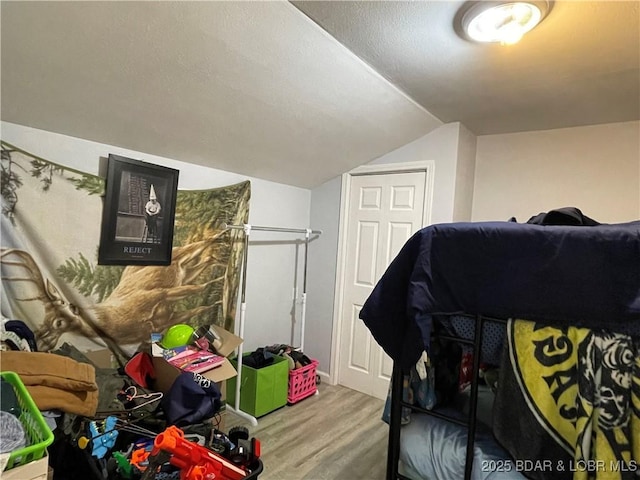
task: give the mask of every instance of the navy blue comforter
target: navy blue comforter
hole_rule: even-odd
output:
[[[479,314],[501,318],[521,318],[557,326],[572,325],[635,334],[640,324],[640,222],[592,226],[566,226],[523,224],[511,222],[444,223],[427,227],[412,236],[385,272],[363,307],[360,316],[377,341],[392,358],[408,368],[416,362],[422,351],[429,349],[433,315],[458,313]]]

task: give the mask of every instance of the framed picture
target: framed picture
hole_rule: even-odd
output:
[[[170,265],[171,258],[178,179],[178,170],[152,164],[116,155],[109,154],[106,183],[106,192],[102,218],[98,263],[102,265]]]

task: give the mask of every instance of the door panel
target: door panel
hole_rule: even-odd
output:
[[[387,267],[395,257],[411,235],[415,232],[413,223],[405,223],[391,222],[389,226],[389,238],[387,243],[386,260]]]
[[[426,172],[417,172],[363,175],[351,177],[347,210],[346,243],[344,255],[344,288],[340,312],[341,318],[339,376],[339,383],[353,389],[381,398],[386,398],[392,367],[392,361],[377,344],[364,324],[358,317],[360,310],[384,271],[411,235],[422,227],[424,215]]]
[[[354,369],[366,374],[370,373],[370,362],[371,338],[367,339],[370,341],[356,341],[356,339],[366,339],[366,332],[362,331],[366,328],[363,323],[358,317],[361,308],[354,308],[352,317],[350,318],[351,330],[351,342],[349,360],[349,364],[350,368]]]
[[[359,222],[358,227],[358,236],[355,247],[356,263],[355,283],[360,286],[365,287],[371,287],[375,286],[376,278],[377,249],[378,233],[378,224],[374,222]]]

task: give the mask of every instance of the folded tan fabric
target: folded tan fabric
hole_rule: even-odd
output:
[[[69,413],[90,417],[95,416],[98,403],[98,391],[70,391],[46,386],[32,385],[26,387],[39,410],[48,410],[57,409]]]
[[[98,391],[95,376],[95,369],[92,365],[78,362],[70,358],[55,354],[40,352],[4,351],[0,353],[0,368],[4,371],[12,371],[18,373],[23,383],[28,386],[33,385],[46,386],[71,391]]]
[[[5,371],[13,371],[19,375],[37,406],[41,410],[59,409],[65,412],[86,416],[94,416],[97,409],[99,393],[95,378],[95,368],[89,364],[78,362],[70,358],[50,353],[39,352],[3,351],[0,355],[0,370]]]

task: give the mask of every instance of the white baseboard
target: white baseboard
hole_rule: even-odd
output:
[[[329,374],[325,372],[317,370],[316,373],[317,375],[321,377],[321,379],[322,383],[326,383],[327,384],[332,385],[331,381],[330,380],[331,378]]]

